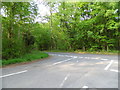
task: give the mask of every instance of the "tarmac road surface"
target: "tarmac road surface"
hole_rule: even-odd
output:
[[[0,76],[0,79],[2,79],[2,88],[118,88],[118,72],[119,74],[118,67],[118,56],[116,55],[105,55],[91,54],[87,54],[67,53],[60,53],[46,52],[52,57],[47,58],[43,60],[32,63],[22,65],[11,67],[3,68],[2,71],[3,76]]]

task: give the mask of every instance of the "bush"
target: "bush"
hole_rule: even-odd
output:
[[[3,66],[11,64],[15,64],[18,63],[31,61],[44,58],[48,57],[48,55],[49,54],[38,51],[37,51],[27,54],[24,55],[19,58],[11,59],[6,60],[2,60],[2,64]]]

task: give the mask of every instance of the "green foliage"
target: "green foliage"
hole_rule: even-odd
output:
[[[37,9],[35,4],[32,4],[28,2],[2,2],[2,9],[4,10],[4,14],[6,14],[2,16],[2,30],[3,28],[2,35],[2,58],[5,59],[15,58],[20,56],[31,51],[32,47],[34,43],[32,42],[32,44],[29,42],[34,41],[31,39],[31,35],[32,36],[30,32],[31,30],[31,21],[32,23],[36,15],[36,11]],[[26,38],[25,36],[26,33]],[[31,16],[32,14],[32,18]]]
[[[38,51],[34,51],[34,52],[27,54],[24,55],[19,58],[12,59],[6,60],[2,60],[2,66],[9,65],[10,64],[14,64],[18,63],[31,61],[44,58],[48,57],[48,54]],[[1,60],[0,59],[0,61],[1,61]]]
[[[118,49],[118,45],[119,39],[118,41],[119,34],[118,30],[120,26],[118,18],[118,2],[73,2],[75,3],[67,2],[45,2],[44,4],[49,7],[50,11],[50,16],[40,16],[42,20],[43,19],[47,20],[49,22],[44,23],[40,22],[40,23],[34,21],[37,15],[37,11],[38,9],[35,3],[29,2],[2,2],[2,8],[4,11],[4,15],[2,15],[2,30],[3,28],[2,34],[3,38],[2,39],[2,46],[3,46],[2,50],[3,54],[2,53],[3,59],[10,59],[19,57],[23,55],[23,54],[30,53],[33,49],[44,50],[61,50],[65,51],[70,50],[77,51],[75,50],[92,51],[105,51],[116,50]]]

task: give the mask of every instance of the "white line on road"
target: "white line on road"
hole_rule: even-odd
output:
[[[77,56],[73,56],[73,58],[77,58]]]
[[[77,57],[80,58],[84,58],[82,57]]]
[[[104,70],[108,70],[111,65],[112,65],[113,61],[112,59],[109,64],[106,66]]]
[[[62,63],[70,60],[74,58],[72,58],[62,61],[54,63],[51,65],[56,65]]]
[[[88,86],[84,86],[81,88],[88,88]]]
[[[1,76],[0,77],[1,78],[10,76],[18,74],[27,72],[29,70],[26,70],[18,72],[5,75]]]
[[[89,57],[85,57],[83,58],[90,59],[90,57]]]
[[[118,62],[113,62],[116,64],[118,64]]]
[[[63,86],[65,82],[68,78],[70,75],[71,74],[67,74],[66,76],[60,85],[60,88],[63,87]]]
[[[93,59],[100,59],[98,58],[90,58]]]
[[[77,56],[76,56],[64,55],[54,54],[50,54],[48,55],[59,56],[66,57],[70,57],[77,58]]]
[[[118,70],[117,70],[112,69],[109,71],[118,72]]]
[[[109,60],[107,59],[100,59],[103,60]]]
[[[53,54],[48,54],[50,55],[57,56],[70,57],[82,58],[91,59],[97,59],[104,60],[109,60],[107,59],[103,59],[105,58],[101,59],[100,58],[100,57],[93,58],[89,57],[81,57],[75,56],[65,55]]]
[[[62,55],[57,55],[60,56],[64,56]]]
[[[53,55],[53,56],[57,54],[50,54],[48,55]]]

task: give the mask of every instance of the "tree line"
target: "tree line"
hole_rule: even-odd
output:
[[[39,12],[38,11],[37,4],[36,4],[32,2],[2,2],[2,8],[3,14],[1,14],[2,20],[2,57],[3,59],[16,58],[26,53],[28,53],[35,49],[42,50],[78,50],[78,49],[86,51],[88,50],[93,51],[100,51],[102,50],[107,51],[114,50],[118,50],[119,39],[119,34],[118,30],[120,26],[119,22],[119,18],[118,16],[119,12],[118,8],[120,7],[119,2],[45,2],[44,4],[48,6],[50,9],[50,15],[47,15],[43,17],[47,22],[46,23],[40,22],[35,22],[35,18],[36,18]]]

